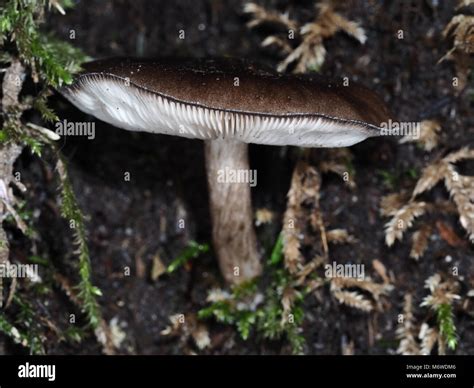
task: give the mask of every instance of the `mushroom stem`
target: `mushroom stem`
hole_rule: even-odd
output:
[[[244,171],[250,174],[248,159],[248,144],[239,141],[223,139],[205,141],[206,166],[210,199],[210,208],[213,228],[212,232],[214,249],[217,255],[221,271],[226,281],[232,284],[238,284],[260,275],[262,269],[257,249],[256,235],[253,225],[253,217],[250,188],[249,182],[236,182],[229,178],[233,174]]]

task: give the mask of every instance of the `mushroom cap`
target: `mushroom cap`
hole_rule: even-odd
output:
[[[391,115],[384,103],[374,92],[352,81],[345,87],[342,82],[315,75],[284,75],[246,60],[228,59],[156,59],[112,58],[86,63],[73,84],[61,89],[61,93],[81,110],[115,126],[129,130],[167,134],[202,139],[229,138],[249,143],[311,147],[338,147],[351,145],[370,137],[380,135],[381,123],[388,121]]]

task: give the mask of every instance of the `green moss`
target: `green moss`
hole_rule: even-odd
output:
[[[436,309],[437,318],[440,334],[445,341],[448,346],[451,350],[456,350],[458,340],[456,332],[456,327],[454,321],[454,316],[451,304],[440,304]]]
[[[265,297],[261,302],[255,306],[255,299],[263,279],[256,279],[233,287],[229,298],[215,302],[199,311],[197,316],[201,319],[215,318],[219,323],[235,326],[243,340],[248,340],[252,335],[259,336],[265,339],[275,340],[286,338],[291,345],[293,353],[298,354],[303,351],[305,340],[301,333],[301,327],[304,317],[304,312],[301,305],[304,300],[304,292],[296,291],[296,297],[292,309],[288,313],[292,318],[284,316],[285,312],[282,305],[283,291],[292,285],[293,280],[289,273],[283,268],[283,248],[282,237],[280,234],[273,248],[270,258],[267,262],[267,272],[270,272],[270,282],[264,291]]]
[[[79,70],[81,64],[86,58],[82,51],[67,43],[57,40],[53,37],[40,32],[40,26],[44,21],[44,13],[49,4],[47,0],[9,0],[0,6],[0,44],[7,42],[15,43],[20,58],[48,85],[56,87],[72,82],[72,73]],[[69,1],[56,1],[63,8],[69,7],[73,4]]]
[[[283,238],[282,234],[280,234],[277,239],[270,256],[269,264],[275,266],[281,263],[283,259]]]
[[[34,155],[42,157],[45,147],[52,147],[60,158],[60,154],[49,141],[21,124],[21,118],[23,111],[31,106],[39,112],[45,122],[53,122],[59,119],[47,103],[49,92],[49,85],[56,88],[72,82],[72,74],[80,69],[80,64],[87,58],[80,50],[41,31],[41,26],[44,22],[46,12],[52,9],[68,9],[74,4],[71,0],[59,0],[52,3],[46,0],[7,0],[0,5],[0,43],[3,47],[0,61],[7,64],[18,57],[28,69],[34,81],[43,84],[36,97],[27,96],[21,106],[12,108],[10,112],[3,112],[3,127],[0,133],[0,142],[16,142],[28,147]],[[97,328],[101,320],[99,305],[97,299],[101,294],[100,290],[91,283],[91,265],[84,220],[71,185],[64,160],[60,159],[58,163],[60,167],[60,190],[62,202],[62,215],[72,226],[71,231],[74,237],[75,251],[78,257],[78,271],[80,280],[78,286],[78,298],[82,304],[81,308],[87,317],[87,321],[92,328]],[[35,317],[34,308],[25,309],[27,302],[23,302],[20,312],[28,311],[30,317]],[[51,271],[56,269],[48,264],[46,277],[52,279]],[[27,215],[20,206],[18,213],[23,220],[27,221],[24,216]],[[45,286],[43,291],[48,292],[50,286]],[[32,256],[32,262],[41,263]],[[70,338],[79,338],[76,334]],[[5,322],[4,328],[9,328]]]
[[[29,348],[30,354],[44,354],[44,335],[42,335],[43,329],[31,304],[17,294],[13,299],[13,305],[19,309],[14,323],[10,323],[4,312],[0,312],[0,332],[2,332],[13,340],[13,342]]]
[[[64,218],[68,220],[74,237],[74,243],[76,246],[76,251],[79,261],[79,269],[80,281],[78,287],[79,291],[78,296],[82,303],[82,310],[86,315],[89,323],[93,328],[97,328],[101,320],[100,308],[96,298],[102,295],[101,291],[91,283],[91,263],[86,234],[86,229],[83,215],[79,207],[68,175],[65,161],[59,153],[58,170],[60,179],[61,211]]]
[[[174,272],[192,259],[197,258],[200,254],[205,253],[209,251],[209,246],[206,244],[199,244],[194,241],[189,241],[188,245],[181,254],[170,263],[167,268],[167,273],[172,273]]]

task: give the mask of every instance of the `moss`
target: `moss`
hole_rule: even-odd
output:
[[[0,4],[0,43],[2,50],[0,61],[7,65],[16,58],[20,59],[37,85],[38,93],[35,97],[27,96],[16,106],[1,112],[3,121],[0,143],[14,142],[28,147],[33,154],[41,158],[45,147],[51,147],[59,157],[58,166],[62,204],[62,215],[73,225],[72,232],[78,258],[78,272],[80,280],[78,286],[78,299],[90,327],[97,328],[102,320],[97,298],[101,295],[100,290],[92,284],[91,277],[92,268],[87,244],[86,229],[83,216],[78,204],[68,176],[67,167],[59,151],[39,133],[31,131],[22,121],[23,112],[31,108],[38,110],[44,122],[52,122],[58,120],[57,114],[48,106],[47,98],[50,93],[49,87],[58,87],[72,82],[74,72],[80,70],[80,64],[88,58],[80,50],[41,31],[41,27],[44,22],[46,13],[52,5],[61,12],[74,4],[71,0],[60,0],[53,2],[45,0],[9,0]],[[25,294],[27,287],[16,290],[15,304],[19,307],[13,318],[22,322],[18,329],[9,322],[5,314],[0,316],[0,329],[19,343],[29,347],[32,353],[42,353],[41,347],[42,327],[37,323],[39,314],[27,300]],[[22,210],[29,208],[24,202],[17,211],[21,218],[30,217]],[[51,265],[44,269],[49,277],[56,269]],[[80,339],[76,332],[64,338]],[[44,287],[46,291],[51,287]],[[24,332],[19,329],[25,328]]]
[[[451,350],[456,350],[458,340],[456,332],[456,328],[454,322],[454,316],[451,304],[444,303],[436,307],[437,318],[440,334],[445,341],[448,346]]]
[[[209,251],[209,246],[206,244],[199,244],[194,241],[190,241],[184,251],[168,265],[167,269],[167,273],[172,273],[174,272],[192,259],[197,258],[200,254],[205,253]]]
[[[61,208],[62,216],[69,222],[74,238],[74,243],[76,246],[76,251],[79,261],[79,268],[80,282],[78,286],[79,292],[78,296],[82,304],[82,310],[86,315],[89,323],[94,329],[99,326],[101,319],[100,309],[96,298],[102,295],[101,291],[92,284],[91,277],[92,269],[86,234],[86,229],[83,215],[78,205],[67,171],[66,164],[61,154],[58,161],[58,171],[60,180]]]
[[[285,312],[282,304],[283,290],[291,285],[293,280],[291,276],[283,267],[283,247],[281,234],[277,239],[267,264],[266,270],[270,273],[270,281],[264,289],[265,296],[262,302],[258,303],[256,297],[259,291],[259,286],[262,287],[263,279],[258,279],[233,287],[229,298],[217,301],[199,311],[197,316],[201,319],[215,318],[219,323],[235,326],[243,340],[247,340],[253,335],[264,339],[275,340],[286,338],[291,346],[293,353],[298,354],[303,351],[305,340],[301,333],[301,327],[304,317],[304,312],[301,305],[304,300],[305,292],[298,292],[290,312]],[[287,320],[285,314],[292,315],[292,320]]]

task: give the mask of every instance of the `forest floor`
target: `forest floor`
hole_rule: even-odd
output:
[[[417,261],[409,258],[411,232],[391,248],[385,246],[384,225],[389,220],[380,215],[379,209],[382,196],[403,190],[412,190],[423,167],[440,155],[471,143],[474,137],[471,97],[455,99],[452,84],[454,65],[449,62],[437,63],[450,46],[441,33],[454,13],[454,1],[436,3],[395,1],[353,6],[348,2],[338,8],[349,20],[359,21],[369,37],[364,46],[340,33],[325,43],[328,54],[320,73],[332,76],[347,76],[375,89],[383,97],[399,120],[438,119],[442,126],[440,146],[429,154],[412,143],[399,145],[396,138],[374,138],[352,147],[356,187],[351,189],[336,175],[324,174],[321,189],[321,206],[325,223],[332,228],[345,228],[358,239],[356,244],[331,247],[331,257],[340,261],[363,263],[371,272],[373,259],[381,261],[393,278],[395,288],[386,299],[383,309],[369,314],[341,305],[325,289],[305,300],[303,334],[306,339],[305,354],[341,354],[341,343],[354,342],[354,354],[394,354],[398,344],[395,334],[398,314],[403,311],[403,296],[410,291],[418,305],[427,292],[423,287],[425,279],[438,272],[447,273],[456,264],[463,277],[461,294],[474,287],[474,252],[455,214],[426,216],[423,220],[434,225],[440,220],[467,242],[453,247],[436,234],[432,237],[424,257]],[[160,334],[173,314],[195,312],[205,306],[208,289],[224,286],[212,251],[194,260],[186,268],[152,281],[150,275],[153,258],[157,254],[167,264],[184,249],[189,241],[210,242],[210,224],[202,142],[151,134],[126,132],[96,120],[96,139],[68,137],[61,140],[61,147],[69,162],[71,179],[87,221],[94,282],[103,292],[100,302],[106,321],[116,319],[126,336],[118,352],[128,354],[181,354],[193,345]],[[76,31],[76,42],[89,56],[141,55],[150,57],[167,55],[244,57],[276,67],[278,59],[271,50],[259,47],[266,31],[247,29],[241,1],[104,1],[93,0],[80,4],[64,16],[51,17],[48,24],[58,37],[66,39],[71,29]],[[64,274],[73,278],[70,233],[59,212],[56,187],[52,181],[54,163],[44,162],[25,153],[18,164],[37,216],[35,221],[39,234],[38,251],[48,255]],[[297,149],[252,145],[250,149],[251,167],[258,169],[259,183],[252,193],[255,208],[267,208],[276,213],[274,224],[258,227],[259,239],[276,239],[280,229],[292,172],[298,157]],[[265,341],[253,336],[243,342],[233,328],[207,321],[212,346],[201,352],[207,354],[285,354],[290,352],[286,341]],[[460,340],[456,354],[474,354],[474,319],[461,305],[455,307],[456,325]],[[101,352],[93,337],[79,345],[50,342],[47,347],[51,354],[91,354]],[[56,321],[65,321],[74,307],[61,292],[48,295],[47,312]],[[50,99],[61,119],[85,121],[84,115],[58,96]],[[26,241],[15,233],[12,244],[12,254],[20,257],[25,254]],[[303,17],[313,12],[312,2],[302,2],[298,9],[287,8]],[[444,188],[438,186],[430,196],[449,198]],[[175,228],[178,218],[186,219],[186,231]],[[187,30],[186,40],[177,40],[177,29]],[[264,3],[284,11],[283,1]],[[313,149],[312,153],[323,159],[327,150]],[[123,268],[132,268],[132,276],[123,276]],[[397,39],[397,32],[404,29],[404,40]],[[466,165],[464,169],[472,174],[474,166]],[[122,179],[126,172],[130,173],[130,182]]]

